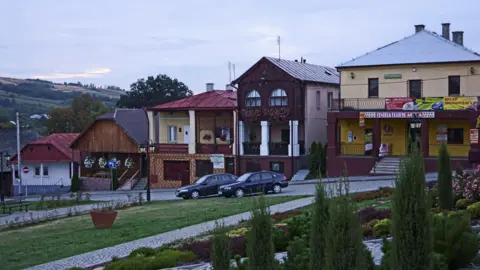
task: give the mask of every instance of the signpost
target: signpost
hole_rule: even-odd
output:
[[[29,172],[29,168],[27,167],[23,167],[23,173],[28,174]]]

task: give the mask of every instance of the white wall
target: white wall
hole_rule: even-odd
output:
[[[43,163],[43,168],[48,167],[48,176],[40,176],[35,175],[35,168],[40,167],[40,163],[22,163],[22,166],[19,171],[22,173],[22,185],[58,185],[69,186],[71,185],[70,170],[70,163],[66,162],[57,162],[53,163]],[[29,168],[29,173],[23,173],[24,166]]]
[[[339,97],[339,86],[321,85],[317,85],[311,84],[307,86],[305,98],[305,139],[305,148],[307,152],[310,146],[313,141],[320,142],[323,144],[327,142],[327,123],[328,101],[328,94],[329,92],[333,93],[333,100],[337,100]],[[320,91],[320,106],[317,108],[317,91]]]

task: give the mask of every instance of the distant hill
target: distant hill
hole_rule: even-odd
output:
[[[99,87],[92,84],[70,83],[66,82],[62,84],[44,80],[36,79],[23,79],[0,77],[0,108],[6,109],[11,112],[17,110],[25,114],[39,114],[48,113],[52,108],[59,107],[65,107],[70,105],[74,97],[87,93],[99,100],[103,101],[108,106],[114,106],[122,94],[126,94],[124,90],[116,86]]]

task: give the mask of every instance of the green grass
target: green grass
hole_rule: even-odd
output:
[[[374,207],[377,209],[391,209],[392,205],[392,196],[387,197],[381,198],[380,198],[372,200],[368,200],[360,202],[357,203],[357,207],[360,208],[370,207]]]
[[[32,202],[29,206],[29,210],[33,210],[37,211],[53,209],[69,207],[81,205],[94,204],[99,203],[99,201],[90,201],[84,200],[80,201],[72,200],[45,200],[42,202],[38,201]]]
[[[197,200],[156,202],[146,205],[134,207],[119,211],[116,221],[111,229],[98,230],[93,228],[93,224],[89,215],[73,217],[24,228],[0,232],[0,244],[1,252],[0,261],[1,269],[20,269],[95,250],[146,237],[188,226],[248,211],[252,208],[253,197],[238,199],[230,199],[220,198]],[[293,200],[303,197],[289,196],[291,197],[266,197],[266,201],[271,205]]]

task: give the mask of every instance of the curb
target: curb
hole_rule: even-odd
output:
[[[331,179],[327,180],[299,180],[289,181],[289,186],[300,185],[304,185],[315,184],[321,181],[323,183],[334,183],[338,181],[338,179]],[[351,182],[369,182],[390,181],[395,181],[396,177],[392,177],[390,178],[380,178],[360,179],[351,179],[347,182],[353,183]],[[433,181],[437,180],[437,177],[428,177],[427,176],[426,181]]]

